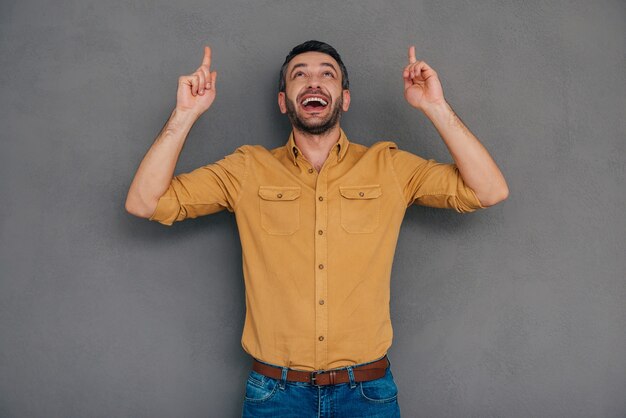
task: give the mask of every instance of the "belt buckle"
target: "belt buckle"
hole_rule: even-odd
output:
[[[316,371],[312,371],[310,374],[311,384],[314,386],[322,386],[316,384],[316,375],[320,374],[324,372],[324,370],[318,370]]]

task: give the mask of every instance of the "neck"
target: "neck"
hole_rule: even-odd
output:
[[[322,134],[314,135],[293,129],[295,143],[304,155],[304,156],[314,167],[319,172],[327,158],[332,147],[336,144],[340,137],[340,127],[338,122],[334,127]]]

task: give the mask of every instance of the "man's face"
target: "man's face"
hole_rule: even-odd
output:
[[[286,87],[286,92],[279,92],[278,99],[280,109],[283,114],[287,113],[294,128],[307,133],[316,135],[321,134],[332,128],[338,123],[341,113],[348,110],[350,99],[349,90],[342,90],[342,75],[338,63],[329,55],[318,52],[306,52],[296,56],[290,61],[285,75]]]

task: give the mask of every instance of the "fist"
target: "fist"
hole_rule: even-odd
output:
[[[177,99],[176,110],[183,112],[190,112],[198,116],[205,112],[210,107],[214,100],[216,95],[215,87],[217,72],[215,71],[211,72],[210,68],[211,62],[211,50],[209,46],[204,46],[204,56],[201,65],[194,73],[179,77],[178,82]]]

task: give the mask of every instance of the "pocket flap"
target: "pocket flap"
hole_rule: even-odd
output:
[[[346,198],[351,199],[371,199],[379,197],[382,193],[381,185],[365,185],[363,186],[339,186],[341,195]]]
[[[301,187],[295,186],[260,186],[258,194],[261,198],[265,200],[280,201],[287,201],[294,200],[300,196]]]

